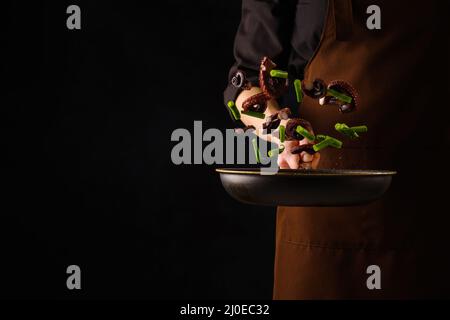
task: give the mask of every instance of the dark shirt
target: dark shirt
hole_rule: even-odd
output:
[[[258,85],[259,64],[264,56],[271,58],[277,65],[278,69],[288,70],[290,75],[295,78],[303,79],[303,71],[319,44],[327,10],[328,0],[243,0],[241,21],[236,35],[234,47],[234,54],[236,62],[231,69],[229,75],[229,84],[224,93],[224,104],[231,100],[235,100],[241,90],[234,87],[230,82],[238,70],[244,71],[248,79],[254,85]]]

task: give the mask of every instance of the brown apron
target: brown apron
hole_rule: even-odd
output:
[[[393,169],[398,171],[390,190],[381,200],[366,206],[338,208],[278,208],[274,292],[274,299],[414,298],[450,297],[450,246],[450,211],[447,202],[450,198],[448,173],[450,137],[448,111],[450,107],[445,95],[449,90],[448,38],[446,1],[386,0],[330,0],[326,22],[319,48],[305,71],[305,79],[323,78],[326,82],[340,78],[351,83],[360,94],[359,110],[349,114],[340,114],[336,108],[319,106],[317,102],[307,97],[300,107],[300,116],[312,122],[316,133],[338,136],[334,129],[335,122],[343,122],[352,126],[366,124],[370,131],[357,141],[344,140],[344,149],[327,149],[321,152],[320,168],[373,169]],[[365,24],[369,16],[366,12],[369,5],[378,5],[381,9],[382,30],[369,30]],[[366,284],[368,276],[366,268],[375,264],[381,268],[381,289],[369,290]]]

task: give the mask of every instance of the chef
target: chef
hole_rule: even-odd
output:
[[[267,117],[286,105],[294,108],[300,117],[310,121],[315,132],[335,136],[334,124],[368,125],[369,132],[359,139],[345,142],[343,149],[327,148],[314,157],[283,152],[278,161],[282,168],[298,169],[305,162],[311,162],[313,168],[342,169],[394,169],[398,172],[388,193],[380,200],[365,206],[330,208],[306,208],[278,207],[277,212],[276,246],[273,299],[393,299],[450,297],[450,213],[448,207],[450,134],[448,117],[450,106],[446,95],[449,91],[449,33],[446,1],[388,0],[243,0],[241,21],[235,39],[234,54],[236,61],[229,74],[229,85],[225,91],[225,102],[234,101],[239,109],[247,98],[259,92],[257,77],[261,59],[266,55],[278,64],[277,69],[287,70],[290,76],[310,83],[315,79],[322,79],[327,83],[336,80],[343,80],[351,84],[358,93],[358,106],[352,113],[342,113],[336,108],[321,106],[313,98],[305,97],[300,105],[294,105],[287,94],[283,99],[270,101],[266,112]],[[236,75],[243,75],[253,85],[250,91],[236,86]],[[261,128],[263,120],[242,115],[243,124]],[[376,270],[379,284],[371,286],[369,280]]]

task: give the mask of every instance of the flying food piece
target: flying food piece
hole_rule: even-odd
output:
[[[339,105],[339,101],[336,97],[327,95],[328,96],[322,97],[324,98],[319,99],[319,104],[322,106],[334,105],[338,106]]]
[[[227,104],[228,108],[229,108],[231,113],[232,113],[233,117],[236,121],[239,120],[240,120],[240,113],[236,106],[234,102],[230,100]]]
[[[264,93],[259,93],[250,97],[243,102],[242,107],[245,112],[249,111],[261,113],[264,113],[267,108],[267,103],[268,99],[266,97]]]
[[[335,126],[336,131],[340,132],[341,133],[351,139],[355,139],[359,138],[359,137],[358,133],[353,130],[345,124],[341,123],[336,123]]]
[[[297,103],[301,103],[303,99],[303,95],[302,88],[301,80],[297,79],[294,82],[294,87],[296,95],[296,99]]]
[[[364,125],[362,126],[349,127],[349,126],[343,123],[336,123],[335,127],[336,131],[337,131],[343,134],[351,139],[355,139],[359,138],[359,134],[357,133],[366,133],[368,130],[367,126]]]
[[[288,78],[288,72],[280,70],[272,69],[270,72],[270,76],[272,77],[286,79]]]
[[[325,148],[330,146],[331,141],[332,140],[327,137],[322,141],[314,145],[313,144],[313,149],[316,153],[317,152]]]
[[[314,150],[318,151],[324,148],[329,146],[340,149],[343,145],[342,141],[339,140],[335,138],[325,135],[317,135],[315,141],[318,142],[318,143],[314,145]]]
[[[338,106],[340,112],[344,113],[348,113],[353,111],[357,109],[358,103],[358,95],[355,89],[348,83],[344,81],[340,80],[336,80],[329,83],[327,90],[328,90],[328,96],[322,97],[319,103],[322,105],[333,105]]]
[[[328,140],[329,141],[329,145],[335,148],[339,148],[338,149],[342,148],[343,144],[342,141],[339,140],[335,138],[329,136],[324,140]]]
[[[352,98],[333,89],[328,89],[327,94],[328,95],[335,97],[338,100],[347,103],[351,103],[353,99]]]
[[[279,139],[281,143],[284,143],[286,138],[286,133],[285,135],[286,127],[282,125],[280,125],[279,128]]]
[[[259,84],[262,92],[254,95],[248,98],[243,102],[242,107],[244,111],[251,111],[260,113],[264,113],[267,108],[267,102],[272,99],[276,99],[286,92],[288,88],[288,79],[275,77],[271,77],[270,73],[273,71],[275,75],[283,75],[285,74],[280,74],[281,70],[276,70],[276,64],[266,57],[264,57],[261,62],[260,66],[259,77]],[[243,74],[238,77],[236,73],[236,78],[235,82],[239,85],[241,82],[240,77],[245,74],[241,73]]]
[[[297,133],[298,133],[309,140],[313,141],[315,140],[315,136],[313,135],[307,130],[300,125],[298,125],[296,129]]]
[[[356,126],[349,128],[351,129],[357,133],[364,133],[368,132],[368,127],[364,125],[360,126]]]
[[[281,154],[285,149],[285,146],[284,145],[280,145],[280,147],[276,149],[273,149],[268,151],[268,155],[269,157],[273,157],[273,156]]]
[[[268,131],[277,129],[281,122],[281,121],[278,116],[278,113],[272,115],[267,117],[265,123],[263,123],[263,129],[268,130]]]
[[[312,83],[304,81],[302,81],[302,84],[301,88],[304,94],[311,98],[316,99],[320,99],[326,96],[327,92],[327,86],[325,82],[321,79],[315,79]]]
[[[265,117],[266,117],[264,113],[252,111],[243,111],[241,114],[257,118],[261,119],[265,119]]]
[[[260,66],[259,79],[259,84],[261,89],[266,96],[267,100],[274,99],[279,97],[287,91],[288,87],[288,79],[279,78],[271,77],[270,72],[276,68],[276,64],[267,57],[264,57],[261,62]]]
[[[255,156],[257,164],[261,163],[260,151],[258,146],[257,139],[255,138],[253,139],[252,140],[253,147],[255,154]]]
[[[303,145],[295,146],[295,147],[291,149],[291,154],[299,154],[303,152],[307,152],[307,153],[312,155],[316,153],[315,149],[314,148],[314,144],[307,144]]]
[[[303,119],[297,118],[293,118],[295,119],[291,119],[287,122],[285,136],[286,134],[286,139],[287,141],[300,140],[304,140],[302,139],[306,138],[297,131],[297,127],[300,126],[307,130],[310,134],[313,130],[311,124],[307,121]]]

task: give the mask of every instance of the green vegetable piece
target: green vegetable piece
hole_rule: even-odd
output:
[[[350,129],[357,133],[364,133],[368,132],[368,127],[364,125],[360,126],[351,127]]]
[[[329,141],[329,145],[335,148],[339,148],[338,149],[342,148],[343,142],[339,140],[332,137],[326,137],[328,138],[324,141],[328,140]]]
[[[285,141],[285,133],[286,129],[285,126],[281,125],[279,127],[279,138],[281,143],[284,143]]]
[[[232,114],[234,119],[236,120],[240,120],[240,113],[236,106],[234,102],[230,100],[231,101],[228,101],[227,105],[230,110]]]
[[[296,101],[299,103],[301,103],[303,99],[303,94],[301,86],[301,80],[297,79],[294,82],[294,87],[296,95]]]
[[[319,135],[316,137],[316,141],[320,141],[320,142],[314,145],[313,148],[316,152],[321,150],[329,146],[340,149],[341,148],[342,148],[343,143],[339,140],[329,136],[323,135]]]
[[[270,76],[273,77],[287,79],[288,77],[288,72],[287,72],[280,70],[279,70],[274,69],[270,71]]]
[[[347,103],[351,103],[353,100],[353,98],[339,92],[333,89],[328,89],[327,92],[327,94],[332,96],[342,101]]]
[[[335,127],[336,131],[337,131],[341,133],[352,139],[355,139],[359,137],[359,136],[356,132],[356,131],[346,125],[347,124],[336,123]]]
[[[275,156],[276,155],[280,154],[285,150],[285,146],[283,145],[279,145],[281,146],[277,149],[269,150],[268,152],[268,156],[271,157]]]
[[[257,163],[258,164],[260,164],[261,163],[260,158],[261,160],[260,155],[260,151],[258,147],[257,140],[255,137],[254,139],[252,139],[253,148],[254,150]]]
[[[243,111],[242,114],[253,117],[261,119],[265,119],[265,117],[266,117],[264,113],[262,113],[251,111]]]
[[[319,143],[314,145],[313,148],[315,152],[317,152],[325,148],[330,146],[330,140],[328,136],[327,138]]]
[[[307,130],[300,125],[298,125],[295,131],[304,137],[305,137],[309,140],[313,141],[315,140],[315,136],[313,135]]]

